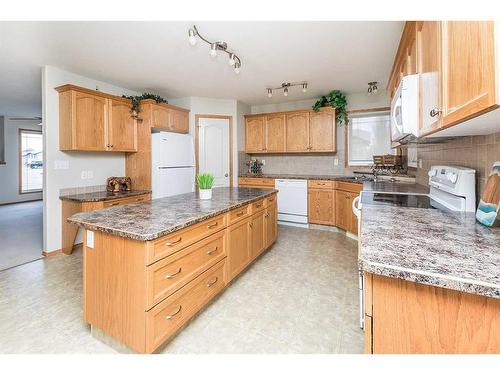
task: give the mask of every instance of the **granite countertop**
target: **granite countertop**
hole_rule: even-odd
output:
[[[407,280],[419,283],[461,291],[500,299],[500,227],[488,228],[476,222],[474,213],[458,213],[443,211],[436,209],[408,208],[365,204],[362,208],[362,218],[361,222],[359,264],[361,269],[370,273]]]
[[[414,183],[400,182],[395,182],[379,180],[380,181],[363,181],[363,191],[382,193],[404,194],[425,195],[429,195],[429,187],[422,185]]]
[[[130,191],[121,191],[116,193],[112,192],[104,191],[86,192],[74,194],[61,195],[60,198],[62,200],[67,200],[79,202],[91,202],[106,201],[110,200],[130,197],[145,194],[152,193],[148,190],[132,190]]]
[[[304,175],[282,174],[264,174],[259,175],[245,174],[240,174],[239,177],[246,178],[261,178],[284,179],[293,179],[316,180],[322,180],[343,181],[355,183],[362,183],[362,179],[355,179],[355,176],[337,175]]]
[[[200,200],[197,193],[188,193],[169,197],[134,203],[88,212],[75,214],[67,220],[91,230],[97,230],[132,239],[146,241],[155,239],[239,207],[267,196],[271,195],[277,191],[273,189],[267,190],[244,188],[213,188],[212,200]]]

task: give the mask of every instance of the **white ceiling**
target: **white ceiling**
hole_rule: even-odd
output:
[[[215,62],[209,55],[209,46],[199,41],[194,47],[188,43],[187,32],[192,23],[182,22],[0,22],[0,113],[12,116],[41,116],[41,79],[40,66],[51,65],[137,91],[150,91],[169,98],[188,96],[201,96],[219,98],[234,98],[251,105],[299,100],[317,97],[333,89],[339,89],[349,93],[366,91],[368,81],[379,81],[382,88],[386,85],[404,22],[384,21],[332,21],[328,22],[196,22],[199,31],[209,40],[223,40],[242,60],[241,74],[236,75],[228,64],[226,55],[219,54]],[[292,89],[286,101],[283,95],[274,95],[272,99],[267,99],[266,87],[294,81],[309,81],[309,91],[304,95],[299,88]]]

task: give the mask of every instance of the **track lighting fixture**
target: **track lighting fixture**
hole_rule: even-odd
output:
[[[219,50],[229,55],[229,65],[234,68],[234,72],[238,74],[240,73],[241,61],[239,57],[232,52],[227,50],[227,43],[223,41],[212,42],[201,36],[195,25],[188,30],[188,40],[190,44],[194,46],[197,41],[198,36],[201,40],[210,45],[210,51],[209,53],[212,58],[216,58]]]
[[[267,88],[267,94],[269,98],[271,98],[273,94],[273,90],[283,90],[283,94],[286,98],[287,97],[289,93],[289,88],[293,86],[301,86],[302,88],[302,92],[306,93],[307,92],[308,84],[307,82],[300,82],[298,83],[282,83],[281,86],[274,88]]]

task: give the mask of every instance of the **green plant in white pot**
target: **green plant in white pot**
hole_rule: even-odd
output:
[[[215,177],[211,174],[209,173],[206,173],[202,174],[197,174],[196,179],[197,185],[199,189],[199,195],[200,199],[205,200],[211,199],[212,197],[212,189]]]

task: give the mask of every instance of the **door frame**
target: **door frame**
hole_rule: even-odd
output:
[[[38,134],[42,135],[42,143],[43,141],[43,131],[41,130],[19,128],[18,131],[18,172],[18,194],[20,195],[38,193],[43,192],[43,179],[42,182],[42,188],[38,189],[23,191],[22,188],[22,133],[31,133]],[[43,165],[43,172],[45,176],[45,165]],[[42,153],[42,157],[44,155],[45,151],[43,148]],[[43,147],[43,142],[41,146]],[[44,160],[44,158],[41,159]],[[42,178],[45,179],[45,177]]]
[[[195,114],[195,154],[196,174],[200,173],[199,172],[199,120],[204,118],[209,119],[224,119],[228,120],[229,134],[229,180],[230,184],[229,187],[232,188],[233,186],[233,133],[233,120],[232,116],[222,115],[215,115],[199,114]]]

